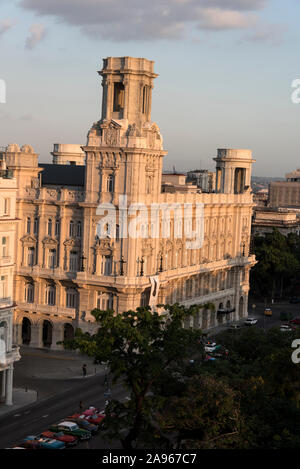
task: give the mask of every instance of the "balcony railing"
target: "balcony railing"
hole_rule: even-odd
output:
[[[0,298],[0,309],[5,307],[9,307],[13,305],[13,301],[11,297],[8,297],[4,298]]]

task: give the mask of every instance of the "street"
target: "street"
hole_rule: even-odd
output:
[[[78,354],[69,354],[65,352],[53,352],[30,349],[23,349],[23,358],[17,365],[15,371],[15,386],[28,386],[38,392],[38,398],[37,402],[13,411],[0,417],[0,448],[12,447],[28,435],[34,435],[46,430],[50,425],[63,419],[77,411],[81,400],[85,409],[91,405],[100,409],[104,408],[107,399],[104,395],[107,389],[104,382],[104,368],[96,367],[89,362],[90,375],[86,378],[80,377],[81,363],[89,360]],[[281,324],[279,317],[282,311],[291,312],[294,317],[300,317],[300,306],[287,303],[276,303],[271,306],[273,313],[271,317],[264,316],[264,304],[259,304],[253,309],[250,301],[249,316],[259,319],[256,327],[267,329]],[[78,448],[107,448],[111,445],[102,439],[100,433],[88,442],[79,443]],[[127,394],[120,384],[112,387],[112,398],[124,399]],[[219,327],[211,331],[210,336],[217,335]],[[111,447],[119,448],[119,442],[114,442]]]

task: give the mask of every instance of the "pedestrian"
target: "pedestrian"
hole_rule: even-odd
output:
[[[83,364],[82,369],[83,377],[86,377],[87,373],[87,365],[85,364]]]
[[[79,406],[80,414],[82,414],[83,408],[83,404],[81,400],[79,403]]]

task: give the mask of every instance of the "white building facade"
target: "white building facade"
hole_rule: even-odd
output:
[[[15,259],[16,228],[17,222],[15,214],[16,208],[16,195],[17,189],[16,182],[5,168],[5,164],[2,161],[2,169],[0,169],[0,366],[1,388],[1,403],[8,405],[13,405],[12,395],[13,385],[13,366],[14,362],[20,359],[19,351],[19,347],[13,345],[13,323],[14,303],[13,299],[14,295],[13,290],[14,279]]]

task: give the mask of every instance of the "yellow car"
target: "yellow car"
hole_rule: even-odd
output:
[[[269,308],[265,308],[264,314],[266,315],[264,316],[272,316],[272,310]]]

